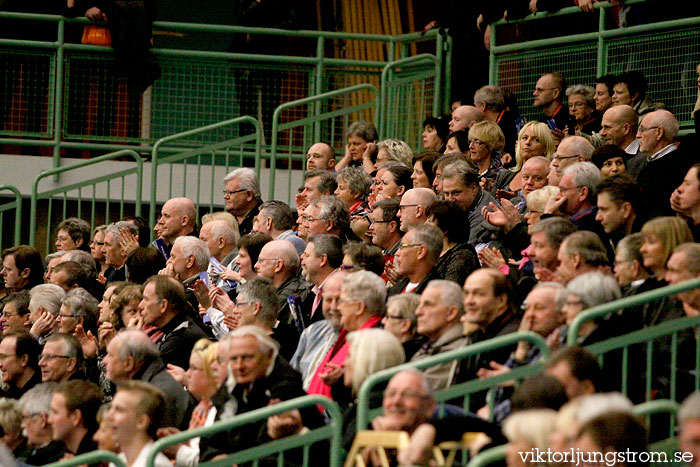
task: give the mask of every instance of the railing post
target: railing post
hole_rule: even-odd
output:
[[[605,52],[605,40],[602,32],[605,31],[605,26],[606,8],[599,8],[599,34],[597,43],[596,76],[599,77],[605,74],[605,71],[607,67],[607,60],[604,56]]]
[[[60,167],[60,154],[61,148],[63,112],[62,109],[63,104],[64,70],[64,53],[65,19],[61,18],[58,23],[55,77],[54,114],[53,143],[53,168]],[[59,178],[57,173],[53,178],[54,182],[58,182]]]
[[[490,57],[489,64],[489,85],[497,85],[498,78],[497,74],[496,61],[496,55],[494,51],[496,44],[496,23],[492,23],[490,30],[490,48],[489,53]]]
[[[437,116],[441,115],[443,102],[441,90],[442,90],[442,85],[444,81],[443,71],[444,61],[444,55],[443,46],[444,38],[442,34],[438,34],[436,41],[436,73],[434,89],[433,107],[432,112],[433,116]]]
[[[314,95],[318,95],[322,94],[323,90],[324,62],[324,52],[325,54],[324,46],[325,44],[323,36],[319,36],[317,40],[317,50],[316,52],[318,61],[316,65],[315,74],[315,88]],[[320,128],[321,128],[320,122],[315,122],[313,128],[313,143],[317,142],[321,140]],[[314,106],[315,115],[319,115],[321,112],[321,102],[317,101]]]

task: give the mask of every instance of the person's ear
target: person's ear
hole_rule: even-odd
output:
[[[75,245],[79,250],[83,243],[83,239],[81,238],[78,238],[75,242],[74,240]]]
[[[398,196],[402,196],[405,192],[405,186],[401,185],[400,185],[398,189],[397,194]]]
[[[427,247],[424,245],[420,245],[419,249],[418,258],[419,259],[424,259],[426,256],[427,258]]]
[[[581,255],[578,253],[574,253],[571,255],[572,263],[573,263],[575,268],[578,269],[581,264]]]
[[[422,205],[419,205],[415,207],[416,211],[416,217],[417,219],[421,218],[424,213],[424,210]]]
[[[135,428],[140,432],[145,432],[150,424],[150,420],[148,416],[146,414],[142,413],[136,417],[136,424]]]
[[[320,260],[320,267],[325,267],[328,263],[328,258],[327,254],[322,254]]]
[[[403,322],[400,327],[401,331],[401,332],[406,334],[410,332],[411,324],[411,320],[409,319],[403,319]]]
[[[25,268],[20,272],[20,276],[25,279],[28,279],[31,273],[31,271],[29,268]]]
[[[622,209],[623,215],[625,219],[630,217],[631,216],[633,212],[633,208],[630,202],[626,201],[622,203]]]
[[[261,306],[259,302],[254,302],[253,305],[253,314],[256,316],[258,316],[261,310]]]
[[[277,273],[281,272],[284,268],[284,263],[282,260],[278,259],[276,262],[276,266],[275,267],[274,272]]]
[[[76,370],[77,364],[77,359],[73,357],[72,357],[68,359],[68,371],[72,371]]]
[[[326,227],[327,232],[331,232],[335,226],[335,225],[334,221],[329,219],[327,222],[328,223],[327,228]]]

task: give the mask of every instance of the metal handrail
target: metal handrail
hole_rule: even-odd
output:
[[[116,454],[110,451],[98,450],[82,454],[69,459],[60,461],[46,465],[45,467],[71,467],[88,464],[86,465],[96,464],[100,462],[109,462],[115,465],[115,467],[127,467],[124,461],[119,458]]]
[[[16,200],[12,203],[7,203],[0,208],[0,214],[6,210],[12,209],[12,204],[14,203],[15,214],[14,233],[13,241],[15,245],[19,245],[21,240],[22,200],[22,195],[19,190],[19,189],[12,185],[0,185],[0,191],[8,190],[14,194]]]

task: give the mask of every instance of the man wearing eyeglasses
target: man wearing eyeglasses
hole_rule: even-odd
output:
[[[48,423],[48,419],[53,391],[57,385],[53,383],[42,384],[37,385],[25,393],[19,400],[19,404],[22,411],[21,424],[23,432],[27,439],[27,450],[17,458],[29,465],[46,465],[59,460],[65,453],[63,442],[53,440],[52,429]]]
[[[442,250],[443,234],[438,228],[430,224],[424,224],[412,228],[403,238],[395,257],[396,268],[401,279],[388,290],[388,296],[404,293],[412,293],[421,294],[431,279],[438,279],[435,267]]]
[[[245,235],[251,232],[255,218],[259,212],[259,208],[262,203],[259,180],[254,170],[247,168],[239,168],[230,172],[224,179],[224,186],[223,195],[225,203],[225,210],[235,216],[239,224],[239,231],[241,236]]]
[[[649,155],[646,165],[640,172],[637,179],[652,215],[674,215],[670,202],[670,197],[674,190],[681,184],[686,173],[693,163],[692,150],[686,150],[684,144],[677,148],[675,141],[679,128],[679,123],[671,112],[664,110],[658,110],[645,115],[638,129],[637,136],[640,140],[640,151]]]
[[[559,184],[565,168],[577,162],[591,161],[594,148],[591,143],[584,138],[579,136],[566,136],[559,145],[555,154],[552,160],[551,167],[555,169],[557,182],[555,186]]]
[[[397,215],[401,219],[400,228],[402,232],[406,232],[413,226],[425,224],[427,221],[426,209],[437,200],[436,194],[431,190],[427,188],[414,188],[407,191],[402,196]]]
[[[47,339],[39,359],[39,367],[41,368],[42,382],[60,382],[72,379],[85,379],[85,373],[81,371],[84,364],[83,353],[80,344],[74,336],[67,334],[58,333],[51,336]]]
[[[566,86],[563,78],[561,74],[555,72],[543,74],[538,80],[533,95],[533,107],[540,109],[542,113],[539,120],[549,125],[550,129],[562,132],[568,122],[569,116],[568,112],[564,107],[563,99]]]

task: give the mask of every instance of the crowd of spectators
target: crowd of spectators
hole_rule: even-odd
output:
[[[34,247],[22,244],[2,251],[2,339],[0,343],[0,424],[5,445],[26,465],[42,465],[99,448],[116,451],[129,466],[141,466],[155,439],[308,394],[331,397],[344,411],[343,439],[349,448],[356,431],[356,404],[361,383],[378,371],[525,330],[541,335],[552,353],[546,360],[541,349],[527,340],[424,369],[402,371],[371,393],[369,402],[384,409],[371,423],[374,430],[405,430],[413,437],[409,448],[398,453],[401,463],[428,463],[433,444],[471,432],[484,433],[471,445],[472,452],[508,441],[509,463],[518,464],[517,451],[578,448],[584,452],[644,451],[648,430],[632,415],[631,406],[655,398],[688,398],[681,413],[681,443],[686,451],[697,451],[700,404],[695,388],[696,334],[688,328],[653,343],[653,371],[646,372],[647,354],[639,347],[608,353],[601,366],[586,346],[700,312],[700,292],[692,290],[581,322],[575,318],[588,308],[700,276],[700,169],[691,139],[680,140],[677,117],[650,99],[642,73],[632,72],[567,87],[561,75],[552,71],[538,79],[531,104],[541,110],[540,122],[526,122],[505,103],[505,92],[497,86],[484,86],[475,93],[473,105],[456,106],[451,115],[425,119],[422,153],[415,155],[403,140],[380,140],[373,125],[359,120],[347,128],[345,152],[338,158],[330,145],[318,141],[308,149],[305,177],[293,207],[280,200],[263,200],[255,170],[236,168],[223,179],[224,211],[199,217],[193,200],[172,197],[162,207],[151,244],[146,221],[134,216],[94,229],[83,219],[67,218],[56,227],[56,252],[42,257]],[[191,465],[324,425],[324,413],[314,406],[165,449],[156,459],[156,465]],[[493,377],[542,360],[545,370],[516,387],[503,382],[489,402],[482,391],[470,396],[470,413],[455,407],[439,412],[433,393],[471,380]],[[328,451],[321,447],[310,454],[320,464]],[[285,462],[302,462],[302,452],[291,451]]]

